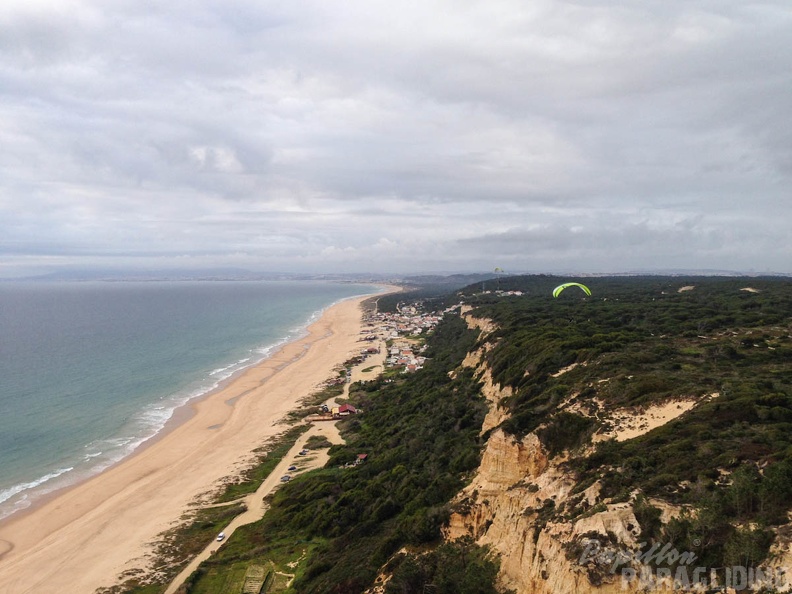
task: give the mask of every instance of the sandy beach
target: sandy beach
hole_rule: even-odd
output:
[[[91,593],[100,587],[113,585],[121,572],[145,566],[151,543],[162,532],[173,526],[196,498],[218,486],[220,480],[238,471],[256,447],[285,428],[278,422],[321,382],[330,377],[334,368],[360,349],[361,303],[367,296],[344,301],[326,310],[321,318],[309,327],[306,337],[287,344],[265,361],[243,372],[229,384],[191,406],[192,414],[167,434],[107,471],[62,493],[26,514],[13,516],[0,525],[0,594],[42,593],[52,591],[80,594]]]

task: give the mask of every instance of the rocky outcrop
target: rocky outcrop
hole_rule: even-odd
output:
[[[500,583],[503,587],[520,593],[553,594],[590,592],[605,593],[630,591],[629,586],[625,591],[620,577],[588,556],[581,558],[589,541],[609,543],[620,549],[631,549],[636,546],[640,528],[629,503],[601,505],[602,511],[583,515],[575,521],[555,521],[556,511],[565,506],[592,506],[599,502],[599,487],[595,484],[582,493],[573,494],[574,482],[562,466],[563,458],[551,460],[536,435],[532,433],[519,440],[497,429],[491,434],[476,476],[457,498],[446,534],[449,539],[470,535],[480,544],[487,545],[501,557]]]
[[[500,558],[499,586],[520,594],[610,594],[618,592],[674,592],[673,579],[641,578],[641,572],[647,570],[635,556],[644,541],[633,505],[640,492],[635,490],[630,501],[614,502],[603,498],[600,482],[596,482],[583,489],[579,488],[566,465],[568,453],[551,458],[535,432],[519,439],[495,427],[490,434],[477,472],[467,487],[457,496],[445,535],[448,540],[470,535],[478,544],[489,546]],[[684,509],[653,498],[650,503],[660,510],[663,524],[678,516]],[[785,562],[792,558],[792,536],[786,544],[775,549],[775,558]],[[493,403],[503,398],[506,391],[490,382],[488,399]],[[633,568],[639,579],[624,580],[623,568]],[[479,359],[471,358],[488,386],[486,371]],[[614,565],[615,559],[621,559],[622,565]]]
[[[480,362],[480,358],[476,361],[471,359],[468,364],[475,367],[477,376],[481,384],[481,393],[487,400],[489,404],[489,409],[482,424],[481,435],[498,426],[509,417],[508,409],[504,406],[502,401],[506,398],[513,395],[513,389],[509,386],[503,387],[495,383],[493,380],[490,369]]]
[[[492,343],[486,343],[483,347],[469,353],[462,362],[462,367],[472,368],[476,370],[476,375],[482,384],[481,393],[489,403],[489,409],[482,425],[481,434],[483,434],[499,425],[508,418],[509,414],[507,409],[502,404],[503,399],[513,395],[513,389],[509,386],[502,386],[494,382],[491,371],[484,361],[484,355],[493,347]]]
[[[482,434],[498,426],[509,417],[509,412],[503,405],[502,400],[512,395],[514,390],[509,386],[502,387],[494,383],[489,368],[487,368],[480,374],[480,379],[482,383],[481,393],[490,403],[489,409],[483,422],[481,432]]]
[[[672,577],[654,576],[642,562],[639,551],[645,540],[633,507],[640,492],[636,490],[629,501],[615,502],[603,497],[600,482],[578,486],[567,464],[569,453],[551,457],[535,431],[519,439],[499,427],[510,415],[503,401],[514,395],[513,388],[496,384],[486,363],[486,354],[493,344],[485,338],[497,327],[489,320],[471,317],[469,310],[461,312],[469,327],[480,330],[480,347],[465,358],[462,366],[474,369],[481,384],[481,392],[490,405],[480,433],[488,437],[479,467],[468,486],[454,499],[445,537],[451,540],[469,535],[480,545],[488,546],[500,559],[499,587],[521,594],[603,594],[676,591]],[[640,409],[612,409],[595,396],[580,401],[578,391],[571,392],[555,409],[595,419],[601,427],[584,451],[589,451],[602,439],[629,440],[665,424],[718,395],[690,398],[675,398]],[[777,539],[771,557],[776,564],[792,566],[792,532],[791,527],[787,540]],[[683,508],[652,498],[649,503],[660,510],[661,522],[665,524],[682,513]],[[574,363],[551,375],[556,378],[586,363]],[[632,569],[639,579],[624,579]]]
[[[473,308],[470,306],[462,306],[460,310],[460,314],[466,322],[469,328],[474,329],[480,329],[480,338],[492,332],[497,329],[497,325],[492,320],[485,318],[478,318],[471,315],[470,312]]]
[[[616,552],[635,550],[639,543],[641,530],[630,502],[612,503],[601,500],[599,482],[575,493],[575,480],[564,467],[565,456],[551,459],[535,432],[518,439],[497,428],[508,416],[507,410],[501,406],[503,399],[513,395],[513,389],[496,384],[484,361],[487,345],[469,354],[462,365],[473,368],[482,383],[482,393],[491,405],[481,432],[491,431],[478,471],[471,482],[456,498],[446,535],[449,540],[470,535],[480,544],[489,546],[501,559],[500,586],[518,593],[549,594],[592,592],[600,593],[638,591],[640,584],[624,583],[608,563]],[[491,322],[467,316],[468,326],[491,332]],[[589,554],[596,548],[600,556]],[[612,554],[601,554],[610,549]]]

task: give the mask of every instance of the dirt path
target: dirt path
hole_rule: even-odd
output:
[[[235,503],[244,503],[248,510],[234,518],[222,531],[225,535],[224,541],[212,541],[170,584],[164,594],[174,594],[184,582],[198,567],[223,545],[238,527],[252,523],[262,519],[266,511],[263,499],[282,484],[280,479],[283,475],[300,473],[323,467],[329,459],[328,449],[313,450],[306,456],[300,456],[299,452],[304,449],[309,438],[313,436],[322,436],[334,444],[342,444],[343,440],[335,422],[316,422],[296,441],[294,445],[256,491],[252,494],[232,502],[202,506],[206,508],[225,506]],[[386,355],[384,341],[380,346],[380,354],[371,356],[351,369],[352,382],[357,381],[374,379],[383,368]],[[339,397],[348,398],[351,382],[344,384],[344,391]],[[334,397],[325,402],[328,407],[338,406]],[[298,471],[290,473],[286,470],[293,464],[298,465]],[[362,372],[371,367],[375,367],[371,371]]]
[[[256,492],[236,502],[243,501],[248,510],[234,518],[223,530],[227,539],[221,542],[212,541],[172,582],[164,594],[174,594],[178,588],[198,567],[202,562],[210,558],[213,553],[219,549],[238,527],[255,522],[263,518],[266,508],[263,499],[282,484],[280,478],[286,474],[296,474],[287,472],[288,467],[299,462],[299,470],[295,473],[300,473],[323,467],[329,458],[327,449],[312,451],[307,456],[300,456],[299,452],[304,449],[307,441],[311,436],[325,436],[332,444],[343,443],[335,423],[321,423],[313,426],[297,440],[293,446],[282,460],[260,486]]]

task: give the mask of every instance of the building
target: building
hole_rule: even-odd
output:
[[[339,416],[347,416],[351,414],[357,414],[357,409],[353,406],[349,404],[344,404],[338,407],[338,412]]]

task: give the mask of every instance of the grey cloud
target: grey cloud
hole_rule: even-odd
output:
[[[0,97],[0,250],[9,258],[81,262],[79,255],[223,262],[320,270],[369,268],[374,254],[386,269],[489,268],[495,258],[529,269],[526,252],[537,265],[564,267],[581,263],[600,270],[623,266],[739,267],[788,271],[790,233],[780,222],[790,219],[791,129],[787,124],[792,86],[786,57],[792,53],[792,12],[784,1],[611,2],[605,0],[388,4],[378,1],[344,3],[196,2],[153,3],[74,1],[54,7],[10,0],[0,12]]]

